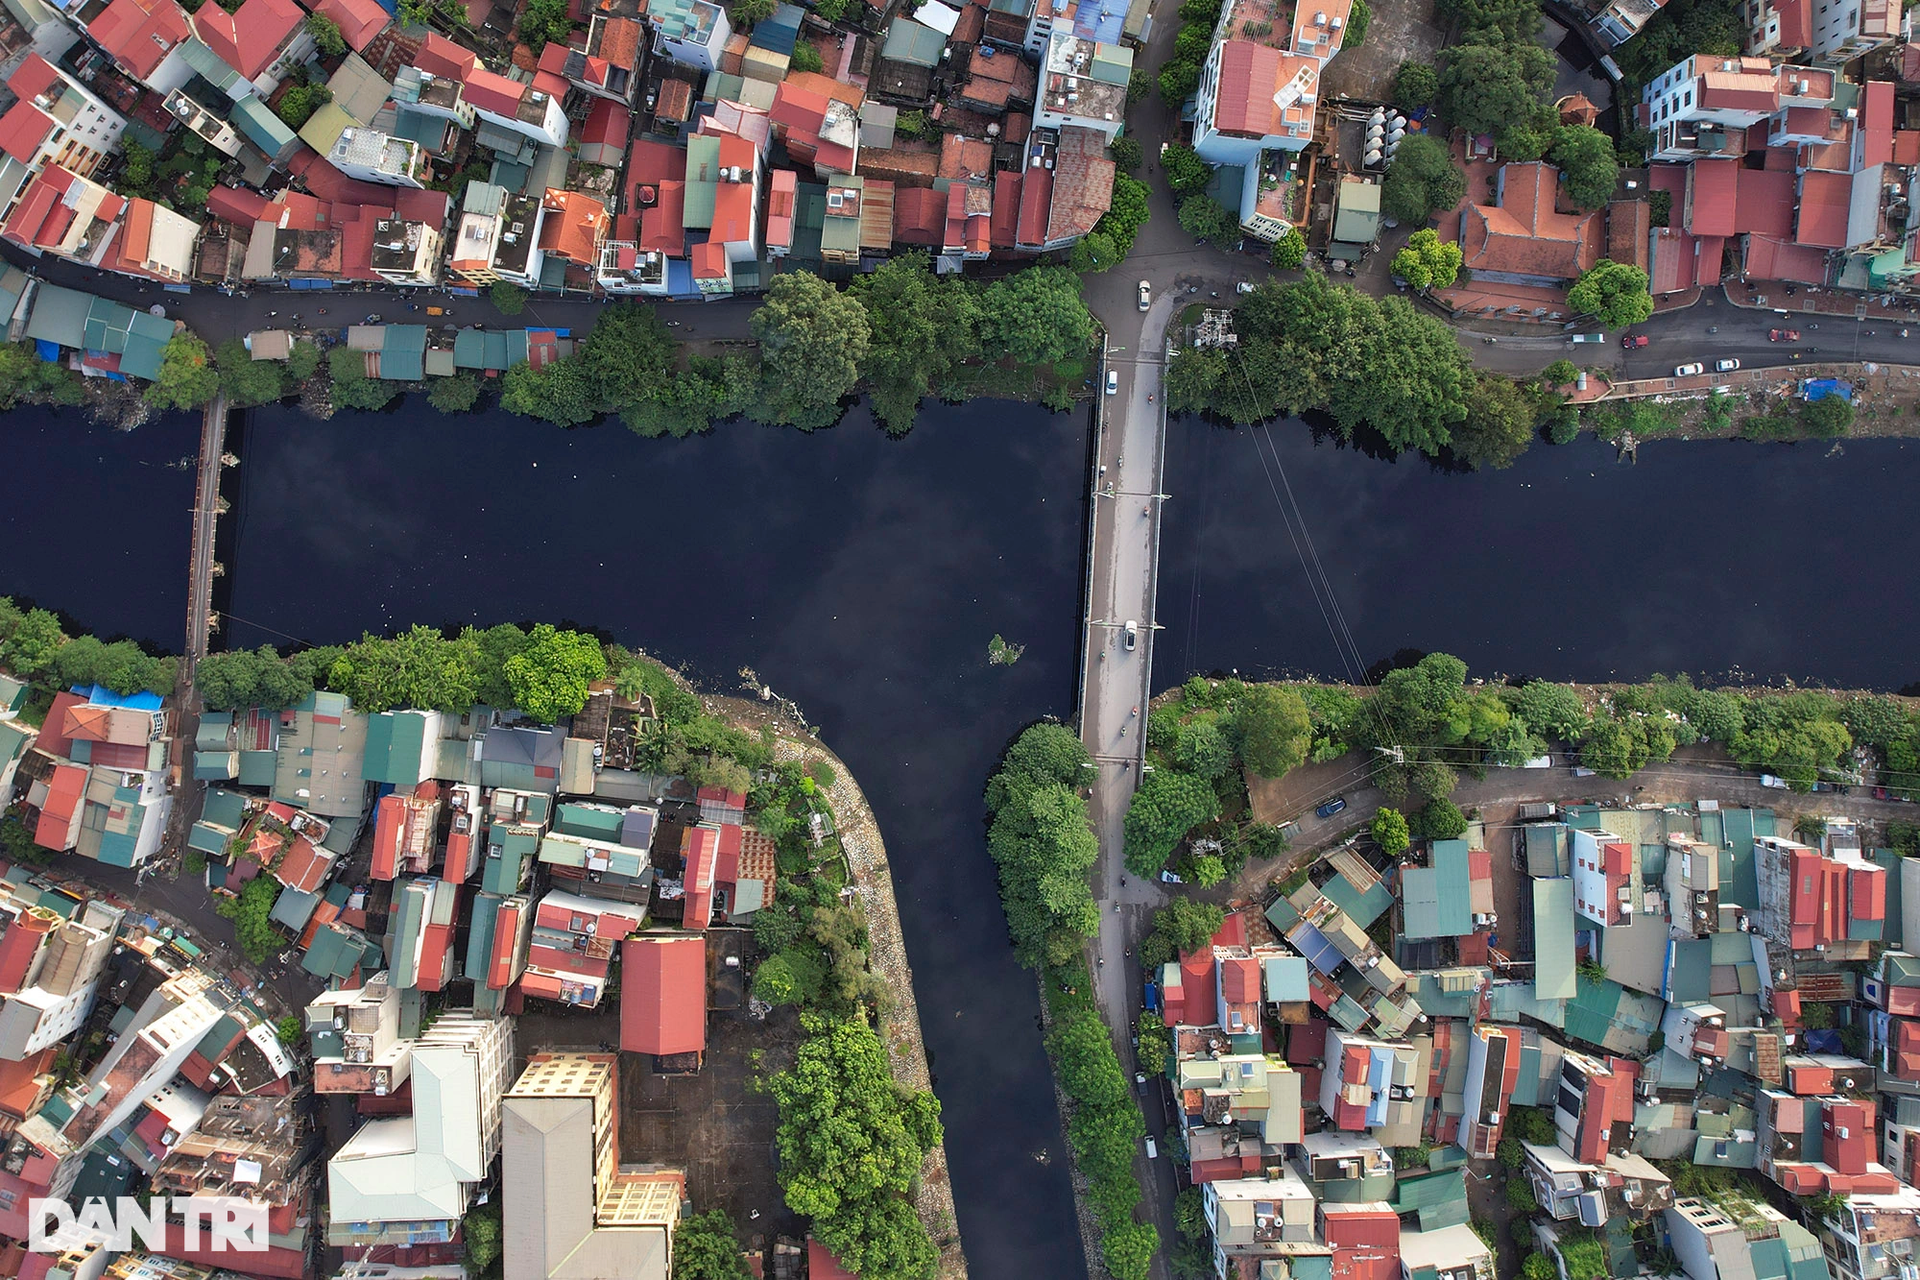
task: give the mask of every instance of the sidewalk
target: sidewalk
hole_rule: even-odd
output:
[[[1822,287],[1816,288],[1779,281],[1729,281],[1723,286],[1727,300],[1734,305],[1751,309],[1795,312],[1801,314],[1900,320],[1920,320],[1920,303],[1883,304],[1874,297]],[[1789,288],[1796,290],[1791,296],[1786,293]]]

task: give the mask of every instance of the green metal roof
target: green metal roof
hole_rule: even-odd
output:
[[[897,16],[890,25],[881,56],[886,59],[931,70],[937,66],[946,44],[946,37],[934,29],[904,16]]]
[[[206,793],[203,805],[202,820],[237,830],[244,816],[246,800],[240,794],[221,788],[210,788]]]
[[[463,971],[464,977],[483,983],[489,973],[496,921],[503,898],[499,895],[483,891],[475,895],[472,905],[468,947]]]
[[[717,194],[719,162],[719,140],[717,136],[698,135],[688,140],[686,155],[683,224],[688,229],[709,229],[712,225]]]
[[[303,891],[288,887],[283,889],[270,913],[270,920],[283,925],[297,934],[303,930],[319,904],[322,896],[316,891]]]
[[[193,779],[201,781],[222,781],[236,778],[238,770],[238,753],[224,750],[216,751],[197,751],[193,758]]]
[[[28,338],[56,343],[63,347],[79,349],[85,346],[87,317],[94,300],[91,295],[42,282],[35,295],[32,312],[25,333]]]
[[[240,752],[240,766],[237,780],[242,786],[259,787],[271,787],[274,782],[279,753],[273,750],[252,750]]]
[[[232,91],[246,84],[245,77],[219,57],[211,48],[195,37],[186,41],[180,48],[183,59],[192,69],[216,87],[232,96]]]
[[[1341,181],[1336,188],[1336,209],[1333,238],[1351,244],[1368,244],[1377,235],[1381,219],[1381,186],[1377,183],[1358,181]]]
[[[421,770],[426,738],[426,715],[416,711],[397,711],[369,716],[363,771],[366,781],[412,787],[424,779]],[[389,333],[397,326],[389,326]]]
[[[424,377],[424,355],[427,339],[427,331],[425,325],[386,325],[381,353],[381,377],[386,380],[403,381],[421,381]]]
[[[1392,901],[1392,892],[1384,882],[1378,881],[1362,893],[1342,874],[1336,874],[1320,889],[1323,895],[1337,906],[1363,930],[1367,928],[1390,908]]]
[[[1534,919],[1535,958],[1535,991],[1540,999],[1569,999],[1575,995],[1575,960],[1573,914],[1573,887],[1570,878],[1535,879],[1532,884]]]

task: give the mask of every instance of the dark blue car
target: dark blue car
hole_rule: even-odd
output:
[[[1334,797],[1321,805],[1316,810],[1317,818],[1328,819],[1346,808],[1347,803],[1344,797]]]

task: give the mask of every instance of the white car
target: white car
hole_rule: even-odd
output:
[[[1255,291],[1255,286],[1248,282],[1242,281],[1235,284],[1236,293],[1244,295],[1251,294]]]
[[[1141,312],[1145,312],[1149,310],[1151,298],[1151,289],[1150,282],[1142,279],[1138,285],[1138,307]]]
[[[1695,362],[1678,366],[1674,371],[1673,377],[1685,377],[1697,375],[1704,372],[1704,367],[1701,363]]]
[[[1133,651],[1136,645],[1137,635],[1137,621],[1128,619],[1124,627],[1124,643],[1127,651]]]
[[[1741,367],[1738,358],[1727,358],[1716,361],[1714,369],[1718,372],[1728,372],[1737,370]]]
[[[1110,370],[1107,377],[1106,390],[1106,394],[1112,395],[1116,394],[1118,389],[1118,376],[1117,371]]]

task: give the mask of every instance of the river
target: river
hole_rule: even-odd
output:
[[[861,411],[816,436],[735,424],[693,441],[638,441],[616,426],[565,432],[493,412],[444,419],[413,398],[397,412],[314,423],[289,410],[256,411],[244,435],[228,545],[231,642],[333,641],[412,622],[570,621],[604,628],[731,692],[743,664],[801,706],[866,787],[887,840],[937,1089],[944,1105],[958,1214],[973,1272],[983,1278],[1081,1275],[1060,1126],[1037,1033],[1034,984],[1011,961],[981,826],[980,785],[1011,735],[1037,716],[1072,712],[1084,529],[1085,422],[1018,405],[930,406],[905,441],[883,439]],[[1598,679],[1682,670],[1800,676],[1890,689],[1920,678],[1911,638],[1920,627],[1920,533],[1905,516],[1916,445],[1893,441],[1786,447],[1707,443],[1644,446],[1638,466],[1619,466],[1601,444],[1534,448],[1510,471],[1464,476],[1316,442],[1296,423],[1277,429],[1274,454],[1256,455],[1254,435],[1181,422],[1171,430],[1156,683],[1204,669],[1344,671],[1279,514],[1289,483],[1363,664],[1408,648],[1446,648],[1483,673]],[[171,640],[181,626],[192,476],[161,465],[193,450],[193,424],[173,418],[125,437],[36,411],[8,415],[3,442],[15,483],[0,518],[0,589],[72,611],[91,627]],[[1012,668],[986,664],[993,633],[1028,647]]]

